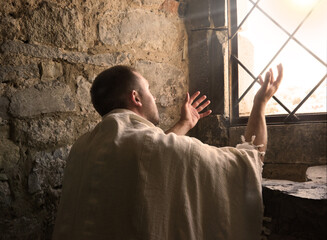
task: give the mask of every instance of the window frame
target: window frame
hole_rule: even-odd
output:
[[[237,0],[227,0],[228,33],[229,38],[228,47],[228,57],[229,61],[228,65],[229,71],[229,88],[230,124],[233,126],[242,125],[246,125],[249,117],[247,116],[239,116],[239,105],[236,103],[239,101],[238,74],[238,68],[241,63],[238,60],[238,52],[237,29],[238,29],[237,22]],[[266,115],[267,124],[285,124],[308,123],[323,122],[327,122],[327,112],[323,113],[294,113],[293,115],[294,110],[288,110],[288,114]],[[304,99],[305,100],[311,96],[308,94]],[[322,80],[322,82],[326,80],[326,75]],[[278,99],[274,97],[275,101],[279,101]],[[294,109],[298,109],[297,107]]]

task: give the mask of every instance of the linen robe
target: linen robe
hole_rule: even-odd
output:
[[[53,237],[58,240],[69,239],[82,239],[163,240],[183,239],[188,240],[209,240],[213,239],[226,240],[259,239],[261,230],[262,214],[261,176],[262,164],[258,150],[252,145],[248,143],[241,144],[236,147],[227,147],[219,148],[205,144],[194,138],[186,136],[179,136],[173,133],[166,134],[152,123],[128,110],[118,109],[106,115],[93,131],[80,137],[71,149],[65,170],[62,194]]]

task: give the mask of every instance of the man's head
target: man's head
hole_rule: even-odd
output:
[[[91,88],[91,98],[94,106],[98,113],[102,116],[117,108],[123,108],[131,110],[155,124],[155,125],[159,123],[159,116],[157,107],[155,103],[155,99],[149,89],[148,81],[141,76],[135,69],[125,66],[115,66],[104,71],[99,74],[94,81]]]

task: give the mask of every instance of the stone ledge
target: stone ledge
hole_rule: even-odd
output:
[[[316,178],[312,178],[313,181],[301,182],[296,182],[285,180],[279,180],[263,179],[262,186],[274,191],[279,191],[285,194],[297,197],[306,199],[321,200],[327,200],[327,187],[326,176],[317,177],[315,174]],[[319,169],[321,169],[321,173],[323,173],[323,168],[327,168],[323,166]],[[315,179],[319,179],[319,181],[315,181]]]
[[[327,201],[327,187],[326,183],[308,182],[296,182],[285,180],[276,180],[264,179],[263,182],[263,186],[272,190],[276,190],[281,192],[285,194],[291,195],[297,197],[309,199],[315,199],[317,200],[322,199],[326,199]]]
[[[7,41],[1,45],[0,49],[5,53],[11,53],[22,54],[39,58],[54,59],[61,59],[71,63],[89,64],[93,65],[102,66],[111,66],[117,64],[122,64],[128,62],[128,57],[123,53],[108,53],[92,55],[86,53],[70,51],[66,51],[60,48],[48,46],[31,44],[27,44],[16,41]]]
[[[306,173],[308,166],[308,164],[295,164],[289,163],[291,164],[284,163],[280,164],[276,163],[266,163],[265,161],[263,168],[263,178],[272,179],[279,179],[292,181],[297,182],[303,182],[307,181]]]

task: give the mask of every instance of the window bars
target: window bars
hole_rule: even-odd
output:
[[[290,33],[280,24],[259,6],[260,0],[255,1],[249,0],[253,5],[249,12],[245,16],[237,27],[237,11],[236,0],[228,0],[229,12],[229,42],[230,46],[229,50],[231,65],[230,70],[232,77],[232,84],[231,95],[232,109],[231,114],[232,122],[236,124],[240,123],[244,123],[244,118],[239,117],[239,104],[241,101],[252,88],[258,80],[259,76],[263,74],[289,42],[291,40],[293,40],[321,64],[326,67],[326,73],[320,80],[292,111],[275,96],[273,98],[287,113],[287,115],[279,115],[271,116],[269,120],[272,122],[282,122],[286,123],[302,121],[322,120],[326,121],[326,114],[308,114],[299,116],[295,114],[299,109],[315,91],[327,78],[327,63],[315,54],[295,37],[295,35],[315,9],[322,0],[317,1],[307,14],[305,16],[292,33]],[[240,30],[243,25],[248,19],[255,9],[257,9],[275,25],[287,35],[287,39],[286,40],[274,55],[267,63],[258,76],[256,76],[238,59],[237,42],[237,37]],[[238,65],[246,71],[253,80],[251,84],[247,88],[239,98],[238,93]]]

